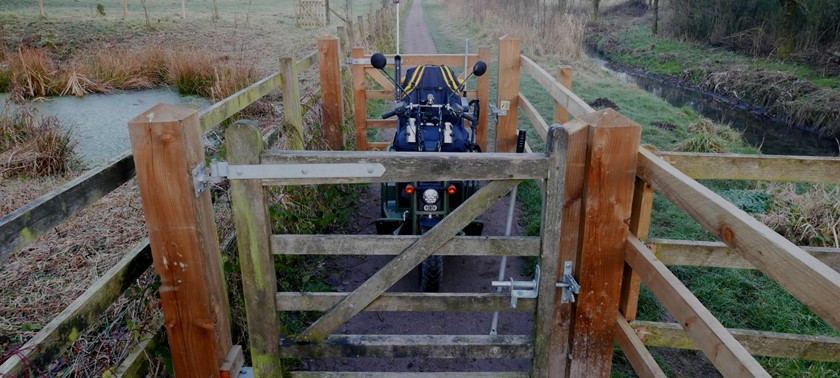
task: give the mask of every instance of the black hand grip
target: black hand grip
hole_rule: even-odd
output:
[[[468,120],[473,123],[476,123],[476,118],[471,115],[471,114],[465,112],[460,115],[460,116],[465,119]]]
[[[397,110],[392,110],[394,111],[387,112],[383,114],[382,114],[381,118],[383,119],[387,119],[392,117],[396,115],[397,114]]]
[[[518,129],[518,132],[516,146],[516,153],[522,153],[525,151],[526,137],[526,130],[522,129]]]

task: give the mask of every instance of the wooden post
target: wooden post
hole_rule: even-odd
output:
[[[571,66],[559,66],[558,69],[556,78],[564,87],[570,90],[572,89],[572,82],[573,72]],[[563,107],[560,103],[555,102],[555,109],[554,122],[558,123],[563,124],[569,121],[569,115],[568,110]]]
[[[323,135],[330,149],[335,150],[340,150],[344,144],[343,123],[344,123],[343,92],[340,69],[339,52],[339,39],[333,36],[318,38],[318,55],[322,101],[322,110],[323,118],[322,127]]]
[[[561,225],[563,213],[564,198],[563,193],[565,184],[569,131],[559,126],[553,126],[547,133],[546,153],[549,158],[549,168],[543,191],[543,204],[541,230],[541,239],[540,274],[539,291],[543,294],[538,297],[534,326],[534,356],[530,377],[552,377],[549,371],[550,361],[557,356],[550,353],[553,327],[554,323],[553,314],[560,299],[554,294],[561,291],[555,286],[557,281],[558,271],[558,260],[561,242]]]
[[[583,211],[582,252],[576,268],[579,272],[578,279],[581,289],[575,311],[571,356],[570,377],[609,377],[614,342],[615,317],[618,310],[624,263],[624,252],[629,228],[625,221],[631,217],[632,199],[641,129],[639,125],[611,109],[578,117],[590,125],[586,180]]]
[[[517,132],[518,114],[518,95],[520,87],[520,70],[521,40],[505,36],[500,39],[499,54],[497,106],[501,109],[508,108],[506,116],[500,116],[497,124],[495,148],[495,152],[513,152],[515,148]]]
[[[358,16],[357,19],[358,32],[357,43],[361,45],[361,47],[367,47],[367,35],[365,31],[365,20],[363,16]],[[360,47],[355,45],[354,45],[354,47]]]
[[[348,41],[348,37],[346,33],[346,28],[343,26],[338,26],[336,29],[337,35],[339,39],[339,57],[345,57],[349,52]]]
[[[356,39],[356,30],[353,21],[348,20],[347,23],[347,30],[349,43],[345,48],[347,53],[349,54],[350,50],[354,47],[356,47],[357,40]]]
[[[292,57],[284,57],[280,59],[280,68],[282,84],[282,91],[284,107],[285,127],[285,132],[287,143],[287,149],[294,150],[304,150],[303,114],[302,114],[301,97],[298,76],[295,66],[297,61]]]
[[[566,167],[564,183],[562,218],[560,234],[560,250],[558,258],[558,266],[562,267],[566,261],[571,261],[577,268],[581,247],[581,232],[583,225],[583,210],[585,181],[587,169],[586,165],[588,154],[589,125],[586,121],[577,120],[563,126],[568,130],[568,138],[566,155]],[[553,326],[549,351],[551,358],[549,362],[549,377],[567,377],[568,359],[571,352],[571,333],[575,303],[561,303],[561,291],[556,291],[555,296],[555,306],[553,318]],[[556,281],[563,281],[563,269],[558,269]]]
[[[478,122],[476,140],[483,151],[487,151],[488,144],[488,134],[490,107],[489,108],[490,85],[490,73],[488,72],[477,79],[477,90],[480,103],[479,103],[481,111]],[[481,46],[478,51],[479,59],[490,65],[490,54],[491,50],[490,47],[484,46]]]
[[[352,71],[354,110],[353,114],[355,126],[355,149],[358,151],[368,151],[366,118],[365,79],[365,74],[363,65],[357,64],[352,64]],[[352,49],[352,59],[360,59],[364,58],[364,48],[357,47]]]
[[[653,204],[654,192],[651,186],[643,180],[637,177],[635,183],[629,231],[635,235],[641,240],[647,239],[648,235]],[[629,264],[625,264],[622,282],[622,289],[619,310],[628,321],[636,319],[641,281],[640,277],[634,273]]]
[[[279,350],[280,328],[278,323],[275,295],[277,291],[274,257],[269,252],[270,227],[263,188],[259,180],[232,180],[230,184],[232,206],[235,224],[247,319],[251,360],[257,377],[282,377],[283,371]],[[259,130],[252,121],[239,121],[228,128],[225,136],[230,164],[251,165],[260,164],[260,155],[264,147]]]
[[[209,190],[196,197],[191,172],[197,165],[205,163],[199,119],[196,110],[160,103],[128,122],[137,175],[156,273],[160,276],[161,286],[159,290],[175,372],[179,377],[218,376],[222,364],[232,346],[227,298],[216,229]]]

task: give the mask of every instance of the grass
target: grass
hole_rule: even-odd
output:
[[[159,86],[172,85],[183,95],[198,95],[218,101],[227,97],[259,79],[254,62],[213,53],[204,49],[168,50],[155,46],[142,49],[117,48],[108,50],[100,49],[72,59],[60,69],[61,64],[41,48],[20,49],[15,53],[5,55],[8,72],[0,76],[9,78],[7,86],[11,91],[25,98],[32,98],[70,94],[80,96],[90,93],[107,93],[119,90],[147,89]]]
[[[770,114],[784,118],[790,123],[814,128],[827,136],[840,136],[840,113],[835,105],[840,101],[840,76],[828,75],[813,66],[771,58],[757,58],[702,44],[672,40],[666,37],[652,35],[647,27],[634,27],[627,30],[611,31],[615,26],[595,28],[587,40],[611,60],[656,74],[684,80],[700,87],[747,103],[755,107],[766,109]]]
[[[671,267],[693,293],[727,326],[732,327],[815,335],[839,335],[836,331],[767,277],[757,271],[705,268]],[[723,151],[739,153],[758,153],[756,148],[743,145],[739,133],[723,125],[712,124],[689,108],[677,108],[635,86],[623,83],[585,61],[570,61],[574,68],[574,92],[590,103],[599,98],[612,99],[620,108],[622,113],[642,126],[642,142],[667,150],[708,151]],[[655,196],[650,237],[693,240],[715,240],[714,236],[661,196]],[[765,185],[745,182],[702,182],[743,209],[759,216],[776,208],[792,208],[788,203],[775,205]],[[441,53],[459,52],[459,44],[453,36],[478,35],[482,43],[496,45],[492,32],[485,29],[481,32],[467,22],[450,25],[441,23],[445,10],[440,4],[429,4],[426,9],[435,16],[431,24],[432,35]],[[759,358],[760,363],[774,376],[838,376],[840,364],[775,358]],[[533,181],[520,185],[519,198],[523,205],[523,221],[528,235],[538,235],[542,205],[539,191]],[[523,74],[520,88],[546,120],[553,117],[554,100],[533,79]],[[666,312],[649,290],[643,285],[639,305],[639,319],[661,321],[667,319]],[[529,130],[529,144],[536,150],[543,150],[543,144],[525,117],[520,116],[519,125]],[[665,356],[654,350],[654,356],[670,375],[691,374],[671,365]],[[621,353],[616,353],[613,376],[632,376]],[[538,57],[537,62],[545,68],[559,63],[557,57]],[[656,122],[664,122],[676,126],[671,132],[652,125]],[[830,199],[820,203],[831,204],[839,201]]]
[[[51,176],[68,174],[78,163],[75,153],[75,143],[69,128],[54,117],[41,117],[33,107],[19,106],[7,102],[0,114],[0,177],[21,176]]]

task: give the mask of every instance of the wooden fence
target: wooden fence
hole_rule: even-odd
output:
[[[761,270],[834,327],[840,330],[840,249],[797,247],[694,180],[746,180],[840,184],[840,158],[656,152],[641,148],[638,155],[637,175],[628,225],[630,233],[622,263],[610,265],[605,271],[603,261],[592,261],[585,252],[570,256],[578,260],[581,287],[601,294],[581,298],[574,309],[560,306],[559,313],[576,314],[572,320],[573,339],[602,336],[600,345],[574,342],[562,352],[571,355],[572,363],[553,372],[560,376],[608,376],[613,339],[617,341],[638,374],[643,377],[665,376],[645,346],[659,346],[702,350],[724,376],[768,376],[751,355],[831,361],[840,361],[840,338],[724,328],[678,279],[667,269],[666,265],[706,266]],[[571,69],[561,66],[554,77],[524,55],[519,55],[519,40],[504,38],[500,40],[500,67],[519,67],[539,82],[556,103],[554,121],[568,128],[580,127],[585,118],[598,113],[571,92]],[[666,197],[723,241],[713,243],[692,241],[647,239],[655,191]],[[499,101],[509,101],[511,112],[500,120],[497,135],[512,137],[516,129],[517,107],[521,108],[543,140],[549,127],[526,97],[520,93],[517,77],[500,86]],[[635,321],[640,282],[645,283],[679,323],[667,323]],[[620,292],[594,289],[586,277],[595,273],[605,284],[621,288]],[[580,206],[572,188],[567,188],[568,197],[565,201],[576,220]],[[564,222],[564,235],[573,240],[579,231]],[[569,150],[569,163],[572,167],[574,153]],[[587,303],[593,300],[601,302],[597,307]],[[602,361],[602,369],[586,370],[598,365]],[[576,118],[567,123],[569,114]]]
[[[802,249],[790,243],[692,179],[740,179],[839,183],[840,159],[792,157],[655,153],[641,148],[637,153],[639,126],[611,110],[596,112],[571,92],[571,70],[561,67],[554,77],[519,52],[518,40],[505,38],[500,41],[499,68],[511,72],[525,71],[540,82],[557,104],[553,122],[564,123],[567,146],[561,186],[542,185],[548,199],[554,190],[562,190],[562,202],[547,207],[561,210],[563,229],[557,229],[559,256],[552,261],[541,252],[548,277],[558,280],[557,262],[574,261],[575,276],[587,293],[572,305],[553,300],[538,301],[533,307],[545,315],[548,305],[553,315],[538,319],[534,344],[535,374],[545,376],[609,375],[613,339],[617,340],[640,376],[662,376],[662,372],[645,348],[652,345],[701,349],[724,375],[767,375],[750,354],[838,361],[838,338],[725,329],[666,268],[665,264],[759,268],[835,327],[840,329],[840,276],[837,272],[839,249]],[[0,367],[0,374],[19,375],[24,359],[43,367],[71,342],[70,335],[88,325],[149,266],[149,244],[144,240],[78,299]],[[3,257],[32,243],[38,236],[131,178],[136,168],[128,152],[102,168],[90,172],[0,220]],[[302,139],[302,116],[297,117],[300,101],[293,101],[298,72],[309,66],[334,55],[335,38],[319,40],[319,53],[298,61],[283,59],[281,70],[193,117],[176,110],[156,122],[190,125],[193,134],[208,130],[276,88],[283,88],[287,115],[286,136],[293,149]],[[724,244],[683,241],[647,240],[654,191],[667,197],[721,239]],[[496,152],[511,152],[519,106],[545,139],[552,131],[519,89],[519,74],[500,77],[499,106],[511,110],[498,121]],[[280,310],[323,309],[348,300],[334,294],[319,295],[315,301],[303,300],[295,293],[279,293],[257,286],[258,300],[247,306],[268,305]],[[639,283],[644,281],[680,323],[672,324],[634,321]],[[211,367],[220,366],[234,349],[221,336],[204,349],[216,359],[201,360],[198,355],[186,354],[175,366]],[[269,237],[256,246],[240,246],[240,251],[254,251],[253,258],[264,259],[264,252],[290,243],[311,249],[313,241]],[[418,300],[386,295],[378,300],[370,299],[371,308],[399,308]],[[218,318],[209,315],[184,328],[214,329],[218,336]],[[276,163],[289,156],[268,153],[249,157]],[[343,99],[349,81],[340,72],[344,84],[329,91]],[[264,345],[268,354],[282,353],[277,344],[273,350],[265,340],[251,340],[252,345]],[[192,283],[214,279],[213,269],[203,270]],[[138,366],[137,360],[126,361],[119,371],[132,373]],[[260,264],[245,268],[255,278],[267,266]],[[493,297],[474,305],[482,309],[495,308]],[[351,26],[338,34],[355,45]],[[493,164],[492,155],[481,155],[474,164]],[[296,347],[285,349],[289,356],[311,353]],[[325,112],[341,120],[341,106]],[[256,358],[255,365],[271,368],[274,363]],[[250,183],[242,188],[245,194],[261,189]],[[504,179],[532,177],[511,171]],[[177,305],[178,299],[164,299],[164,307]],[[222,305],[210,292],[203,300]],[[173,275],[166,284],[177,287],[177,278]],[[710,170],[712,164],[724,165],[728,169]],[[194,257],[199,267],[209,259]],[[136,170],[158,175],[145,166]],[[434,301],[418,308],[437,308]],[[334,68],[323,74],[336,76]],[[177,332],[169,321],[167,330]],[[496,172],[489,166],[482,173]],[[392,246],[392,241],[374,241]],[[350,49],[341,45],[342,55]],[[106,187],[99,193],[91,188]]]
[[[285,119],[283,130],[274,130],[266,135],[264,142],[270,146],[284,134],[291,149],[301,149],[304,140],[303,109],[299,84],[299,75],[318,63],[322,90],[322,131],[330,147],[336,149],[342,148],[344,141],[342,128],[344,124],[343,94],[351,91],[345,89],[349,84],[349,66],[340,62],[341,56],[347,57],[352,46],[358,44],[356,36],[365,41],[376,41],[378,37],[368,36],[369,30],[381,30],[385,28],[380,22],[389,23],[385,17],[372,15],[358,18],[371,27],[340,27],[336,30],[339,37],[323,37],[318,40],[318,50],[300,59],[285,57],[280,59],[280,70],[199,112],[197,118],[201,132],[207,132],[270,93],[278,89],[282,91]],[[128,250],[120,261],[97,280],[81,295],[20,348],[19,352],[0,365],[0,376],[14,376],[23,373],[26,366],[44,368],[74,341],[71,335],[86,329],[150,267],[152,262],[151,250],[148,239],[144,239]],[[103,165],[91,170],[20,208],[0,218],[0,264],[12,254],[25,248],[35,242],[42,236],[133,178],[136,174],[135,161],[131,151],[126,151]],[[142,341],[121,366],[115,368],[116,376],[135,376],[142,370],[147,353],[155,344],[156,336]],[[234,238],[228,238],[222,245],[230,246]],[[337,76],[343,77],[341,81],[333,80]]]

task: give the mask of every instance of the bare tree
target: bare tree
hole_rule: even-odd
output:
[[[186,19],[186,14],[185,1],[187,0],[181,0],[181,17],[182,19]]]
[[[658,34],[659,18],[659,0],[653,0],[653,10],[654,16],[652,34],[654,35]]]
[[[39,7],[40,9],[40,13],[41,17],[47,17],[45,9],[44,0],[38,0]]]
[[[212,20],[219,20],[220,18],[218,9],[217,0],[213,0],[213,9]]]
[[[599,21],[600,9],[599,10],[600,4],[600,0],[593,0],[593,20],[596,24]]]
[[[146,24],[149,29],[154,29],[151,23],[149,15],[146,4],[146,0],[140,0],[144,11],[145,16]]]
[[[128,7],[128,0],[123,0],[123,3],[124,19],[128,19],[129,14]]]

